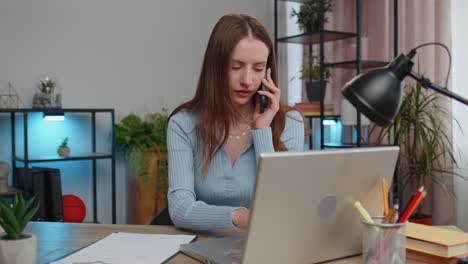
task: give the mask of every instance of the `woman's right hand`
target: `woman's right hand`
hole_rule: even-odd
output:
[[[244,208],[241,208],[234,210],[231,215],[233,225],[242,230],[247,230],[249,223],[250,214],[250,210]]]

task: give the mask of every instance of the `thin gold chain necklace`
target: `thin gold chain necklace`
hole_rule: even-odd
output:
[[[247,126],[241,133],[237,135],[229,134],[228,138],[231,139],[240,140],[241,137],[246,135],[248,130],[250,129],[250,126]]]

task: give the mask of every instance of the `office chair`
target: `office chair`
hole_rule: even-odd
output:
[[[168,207],[167,207],[162,210],[150,221],[149,225],[174,225],[170,217]]]

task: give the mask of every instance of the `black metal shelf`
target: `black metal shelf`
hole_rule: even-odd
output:
[[[339,68],[350,69],[356,69],[358,66],[358,61],[356,60],[351,60],[353,61],[348,61],[329,63],[324,63],[325,68],[326,67]],[[389,63],[387,62],[381,61],[365,60],[361,60],[361,68],[364,69],[377,68],[385,66]]]
[[[340,117],[340,115],[329,115],[325,114],[323,115],[324,119],[339,119]],[[323,117],[319,114],[310,115],[308,114],[303,114],[302,113],[303,117],[310,118],[320,118]]]
[[[388,62],[373,60],[362,60],[360,48],[361,47],[362,7],[362,0],[356,0],[356,11],[355,15],[356,19],[356,27],[355,32],[348,32],[328,30],[324,29],[322,24],[317,32],[303,33],[291,36],[278,37],[278,1],[304,3],[319,2],[322,9],[323,7],[323,0],[274,0],[274,31],[276,39],[275,46],[275,50],[278,54],[278,43],[294,43],[308,45],[309,53],[312,54],[312,50],[313,44],[319,44],[320,53],[316,56],[320,59],[321,76],[325,76],[324,69],[325,67],[345,69],[355,69],[357,76],[365,69],[377,68],[385,66]],[[325,63],[324,52],[325,43],[350,38],[355,38],[357,48],[355,60]],[[359,147],[361,144],[360,140],[361,134],[360,113],[357,113],[358,127],[357,137],[358,141],[356,145],[350,145],[344,144],[339,146],[335,145],[325,144],[324,139],[324,129],[323,122],[320,122],[320,148],[331,147]],[[398,22],[397,12],[398,8],[398,1],[394,0],[394,52],[396,57],[398,51]],[[324,112],[319,115],[311,115],[309,121],[310,124],[313,118],[319,118],[323,120],[327,117]],[[326,84],[324,80],[320,80],[321,91],[324,91]],[[319,103],[324,104],[323,99]],[[311,142],[308,146],[312,147]],[[318,19],[323,19],[323,15],[322,17]]]
[[[317,2],[321,0],[280,0],[286,2],[291,2],[304,3],[308,3]]]
[[[74,108],[52,109],[20,108],[16,109],[0,109],[0,113],[10,115],[11,127],[12,149],[12,167],[17,168],[17,162],[23,163],[22,169],[26,170],[31,163],[48,162],[55,162],[85,160],[90,160],[92,163],[92,183],[93,205],[93,221],[98,223],[97,214],[97,160],[102,159],[109,159],[111,163],[112,205],[112,223],[116,224],[116,172],[115,168],[116,156],[114,128],[115,120],[115,114],[114,109],[106,108]],[[29,155],[28,134],[28,120],[31,113],[37,113],[40,112],[46,113],[81,114],[90,114],[91,118],[91,125],[92,139],[91,137],[92,148],[90,152],[86,153],[74,153],[68,157],[60,157],[56,154],[52,155]],[[111,142],[111,153],[98,153],[96,150],[96,113],[109,113],[109,118],[111,122],[110,128]],[[15,120],[18,115],[23,117],[22,123],[24,131],[22,139],[23,141],[23,155],[16,154],[16,135],[15,131],[17,125]],[[18,181],[18,176],[14,172],[13,177],[13,185],[16,186]]]
[[[112,112],[115,110],[113,109],[108,109],[104,108],[98,109],[91,109],[83,108],[85,109],[71,108],[65,108],[61,109],[51,108],[44,109],[36,108],[11,108],[9,109],[0,109],[0,112],[16,113],[20,113],[41,112],[61,112],[68,113],[66,112],[79,113],[86,113],[107,112]]]
[[[279,42],[291,43],[308,44],[316,44],[320,43],[320,32],[311,32],[309,33],[304,33],[292,36],[283,37],[276,40]],[[325,30],[324,31],[324,42],[334,41],[343,39],[352,38],[358,36],[354,33],[337,31]]]
[[[29,155],[27,159],[29,163],[48,162],[63,161],[87,160],[102,159],[109,159],[113,157],[112,154],[100,153],[80,153],[82,154],[77,154],[71,155],[67,157],[61,157],[57,155]],[[27,160],[22,156],[17,156],[16,155],[15,160],[20,162],[24,162]]]
[[[330,148],[347,148],[366,147],[377,147],[390,146],[394,146],[391,144],[361,144],[358,146],[357,144],[353,143],[343,143],[335,144],[331,143],[327,143],[323,145],[325,146],[323,147]]]

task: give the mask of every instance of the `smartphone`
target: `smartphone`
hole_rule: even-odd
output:
[[[260,98],[260,113],[263,113],[265,110],[267,106],[267,97],[263,95],[261,95]],[[268,90],[266,88],[262,81],[259,90],[266,91]],[[267,72],[265,69],[265,75],[264,77],[266,80],[267,76]]]

